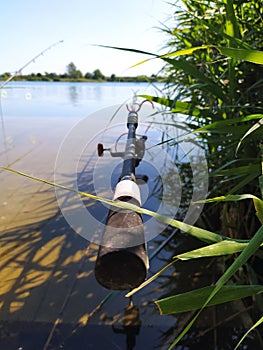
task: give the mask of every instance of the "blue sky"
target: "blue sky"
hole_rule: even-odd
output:
[[[0,27],[1,33],[0,40],[1,46],[0,73],[16,71],[37,54],[53,43],[63,39],[63,43],[58,45],[47,52],[22,72],[24,73],[39,72],[49,72],[64,73],[68,63],[73,62],[83,73],[92,72],[98,68],[106,75],[132,75],[157,73],[163,64],[159,59],[132,69],[127,69],[132,65],[145,58],[141,55],[97,47],[90,45],[95,44],[134,48],[161,54],[161,49],[164,45],[167,38],[158,28],[169,19],[172,13],[171,5],[162,0],[134,0],[130,1],[118,0],[105,1],[99,0],[47,0],[43,1],[29,0],[0,0]]]

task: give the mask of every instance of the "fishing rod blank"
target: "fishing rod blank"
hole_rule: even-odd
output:
[[[142,218],[140,214],[128,209],[123,209],[111,207],[108,214],[102,240],[99,249],[95,267],[95,276],[98,282],[105,288],[116,290],[126,290],[134,288],[138,286],[145,280],[149,266],[144,235],[144,227]],[[120,179],[115,189],[113,200],[127,202],[141,207],[141,199],[139,186],[136,183],[135,169],[139,164],[144,154],[145,148],[145,144],[147,137],[143,136],[139,139],[136,138],[136,129],[138,125],[138,112],[142,104],[133,103],[132,109],[129,109],[127,124],[128,132],[125,152],[113,152],[109,149],[104,149],[102,144],[98,144],[98,153],[101,157],[104,151],[109,151],[112,156],[118,156],[123,158],[123,165]],[[148,179],[145,175],[143,178]]]

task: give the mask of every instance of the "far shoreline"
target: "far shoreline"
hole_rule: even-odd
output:
[[[163,81],[143,80],[145,81],[139,80],[141,81],[133,80],[116,80],[112,81],[108,80],[66,80],[68,79],[62,80],[34,80],[16,79],[12,79],[11,83],[12,82],[19,82],[24,83],[22,82],[41,83],[163,83]],[[1,79],[0,78],[0,82],[5,82],[5,80]]]
[[[72,78],[64,78],[56,77],[52,78],[44,76],[40,77],[36,75],[37,76],[33,76],[16,76],[12,78],[12,82],[61,82],[70,83],[68,82],[77,83],[105,83],[109,82],[110,83],[114,82],[125,83],[162,83],[165,81],[164,77],[151,76],[151,77],[144,76],[118,77],[113,77],[115,78],[109,77],[110,78],[105,77],[105,79],[100,79]],[[0,78],[0,82],[4,82],[8,80],[9,76],[2,75]]]

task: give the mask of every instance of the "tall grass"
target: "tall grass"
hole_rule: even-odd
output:
[[[215,299],[238,269],[246,263],[263,242],[263,202],[260,198],[254,199],[255,195],[262,196],[262,136],[263,112],[262,103],[263,81],[262,76],[263,52],[261,51],[263,39],[263,11],[260,1],[234,2],[230,0],[216,1],[182,1],[184,9],[175,7],[176,26],[166,30],[170,36],[168,44],[168,53],[160,57],[166,63],[165,70],[167,75],[166,97],[161,99],[157,97],[148,97],[169,107],[172,112],[184,113],[187,125],[205,144],[210,172],[210,193],[221,197],[206,201],[220,203],[212,208],[207,204],[203,216],[212,231],[219,229],[224,235],[236,238],[253,237],[242,252],[225,271],[210,293],[209,289],[199,312],[172,344],[171,348],[177,344],[190,328],[205,306]],[[162,301],[157,302],[163,313],[162,305],[165,305],[165,312],[174,312],[174,308],[180,296],[175,296]],[[197,290],[181,297],[189,297],[184,303],[191,303]],[[229,214],[233,207],[237,208],[230,229]],[[243,221],[242,212],[248,213],[248,221]],[[254,202],[254,209],[247,200],[250,196]],[[262,317],[252,328],[262,323]],[[260,276],[253,271],[254,275],[260,280]],[[227,253],[227,246],[222,248]],[[240,195],[230,196],[236,192]],[[255,268],[249,263],[250,269]],[[249,275],[246,280],[251,280]],[[247,191],[250,195],[246,196]]]

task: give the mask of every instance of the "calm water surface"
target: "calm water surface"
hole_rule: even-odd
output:
[[[91,113],[108,106],[124,103],[132,98],[134,93],[143,94],[152,94],[156,89],[151,85],[147,83],[121,83],[115,82],[95,83],[72,83],[50,82],[11,82],[1,91],[2,99],[2,106],[3,112],[6,117],[10,116],[57,117],[69,117],[80,118],[86,116]],[[156,84],[159,89],[163,84]]]
[[[1,91],[1,107],[2,111],[0,131],[1,142],[0,157],[1,164],[11,164],[15,168],[39,176],[45,176],[43,169],[48,168],[47,174],[51,175],[59,147],[67,132],[79,121],[106,107],[125,103],[132,98],[134,93],[143,94],[156,94],[155,87],[145,83],[76,83],[12,82]],[[138,349],[167,349],[192,316],[184,313],[177,316],[160,316],[153,300],[207,285],[215,278],[213,269],[207,267],[208,261],[200,264],[190,261],[173,266],[157,280],[134,296],[135,307],[129,308],[124,293],[116,293],[92,316],[87,326],[74,333],[74,325],[64,324],[59,325],[53,335],[48,349]],[[178,349],[215,349],[215,336],[217,339],[218,349],[228,349],[236,345],[237,335],[240,323],[236,323],[234,328],[223,326],[214,333],[215,323],[225,318],[227,313],[231,316],[231,309],[222,305],[217,311],[218,317],[215,321],[215,309],[207,311],[196,326],[185,338]],[[0,348],[6,350],[18,348],[28,350],[42,349],[53,327],[53,323],[43,324],[32,323],[26,324],[17,321],[10,324],[1,323],[0,328]],[[149,275],[155,273],[178,253],[195,248],[197,244],[187,236],[178,233],[151,262]],[[80,296],[72,294],[72,298],[78,298],[78,305],[84,301],[96,306],[108,295],[109,291],[104,290],[94,281],[90,284],[86,284],[79,290]],[[148,246],[150,255],[172,231],[168,230],[150,242]],[[119,130],[112,128],[110,135],[102,135],[108,143],[112,142],[111,138],[119,136]],[[82,172],[83,182],[79,184],[87,191],[88,172]],[[158,183],[149,183],[150,190],[158,196]],[[149,195],[149,209],[155,209],[156,201]],[[65,223],[61,218],[56,224],[58,229],[61,220],[61,233],[65,232]],[[157,142],[160,135],[154,128],[150,133]],[[38,162],[45,162],[39,170],[36,165],[35,153],[39,156]],[[66,283],[71,283],[72,273],[64,276]],[[80,165],[88,160],[83,151],[84,155]],[[23,228],[27,234],[32,227]],[[103,161],[108,162],[105,156],[100,167],[103,169]],[[81,248],[86,241],[80,239]],[[30,303],[31,291],[26,300]],[[59,285],[64,280],[53,281]],[[100,142],[99,133],[95,141]],[[175,200],[171,189],[171,200]],[[23,320],[23,309],[19,311]],[[116,163],[116,171],[121,167]],[[105,123],[98,119],[97,124]],[[76,243],[76,252],[80,247]],[[93,266],[94,260],[88,262]],[[103,180],[100,185],[103,191]],[[11,301],[14,296],[10,294]],[[158,89],[162,86],[157,84]],[[204,336],[199,335],[203,332]]]

